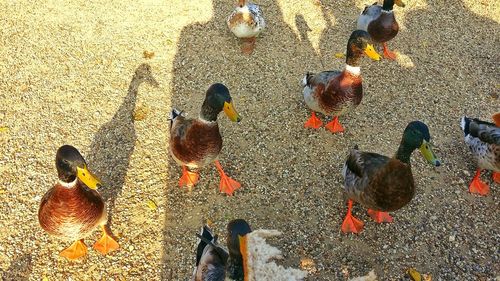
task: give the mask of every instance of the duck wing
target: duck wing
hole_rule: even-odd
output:
[[[382,7],[376,3],[372,4],[374,5],[366,6],[365,8],[358,18],[357,25],[357,29],[367,31],[368,26],[371,22],[379,17],[381,13],[382,9]]]
[[[500,127],[497,127],[495,124],[479,120],[480,119],[473,119],[469,121],[468,133],[473,137],[479,138],[483,142],[490,144],[500,145]]]

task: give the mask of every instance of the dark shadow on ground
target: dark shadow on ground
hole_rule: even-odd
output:
[[[137,139],[135,130],[133,113],[134,113],[139,86],[144,82],[157,86],[158,84],[151,74],[151,67],[146,64],[141,64],[135,71],[131,81],[126,95],[117,111],[111,120],[102,126],[96,134],[91,146],[92,153],[89,160],[90,166],[100,178],[103,186],[99,191],[108,205],[108,225],[111,225],[115,201],[120,194],[125,183],[125,179],[129,165],[130,158],[134,150],[136,139]]]
[[[32,270],[32,258],[30,254],[23,254],[18,256],[13,260],[12,260],[10,265],[8,269],[4,271],[0,269],[0,274],[1,280],[8,281],[20,281],[29,280],[30,275]]]

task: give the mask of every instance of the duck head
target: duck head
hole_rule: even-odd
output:
[[[226,114],[231,121],[236,122],[240,122],[241,118],[235,109],[228,88],[224,85],[220,83],[216,83],[211,85],[207,91],[205,99],[202,108],[200,116],[203,119],[207,121],[216,121],[218,115],[222,110]]]
[[[437,159],[432,149],[430,142],[430,135],[428,126],[424,123],[420,121],[413,121],[409,123],[404,131],[402,140],[400,148],[402,155],[404,151],[405,152],[409,152],[408,157],[408,163],[409,161],[409,154],[414,150],[418,148],[421,152],[425,159],[431,164],[435,166],[440,166],[441,164],[440,160]]]
[[[367,31],[360,30],[356,30],[352,32],[352,33],[348,41],[347,47],[347,51],[346,62],[349,65],[354,67],[359,66],[359,58],[365,55],[372,59],[378,61],[382,57],[375,51],[373,41]]]
[[[236,219],[228,223],[227,230],[227,236],[226,240],[229,253],[228,269],[229,277],[235,280],[243,280],[244,272],[244,261],[243,259],[245,254],[241,250],[241,246],[240,242],[245,235],[251,232],[251,227],[245,220],[241,219]]]
[[[100,184],[100,180],[88,170],[87,165],[83,157],[75,147],[68,145],[64,145],[59,148],[56,154],[56,167],[58,172],[58,176],[61,181],[65,183],[69,183],[74,181],[77,178],[82,182],[88,187],[92,189],[96,189]]]

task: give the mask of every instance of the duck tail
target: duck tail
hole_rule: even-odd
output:
[[[471,119],[466,116],[463,116],[461,119],[460,124],[461,128],[466,136],[467,135],[469,134],[469,126]]]
[[[208,225],[204,225],[201,229],[200,234],[196,235],[200,238],[200,241],[197,248],[197,260],[196,265],[197,267],[199,263],[203,254],[204,249],[207,245],[212,243],[214,239],[214,236],[211,229],[210,229]]]
[[[301,86],[304,87],[309,85],[311,77],[313,77],[314,73],[310,72],[307,72],[301,81]]]
[[[172,125],[174,120],[176,119],[174,118],[176,118],[182,114],[182,111],[179,110],[175,108],[173,108],[170,115],[168,120],[170,120],[170,125]]]

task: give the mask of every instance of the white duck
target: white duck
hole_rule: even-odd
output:
[[[242,40],[242,52],[246,54],[251,54],[254,50],[256,38],[262,31],[265,27],[265,23],[264,18],[259,6],[246,0],[238,0],[238,4],[230,15],[227,20],[228,27],[234,35]]]

